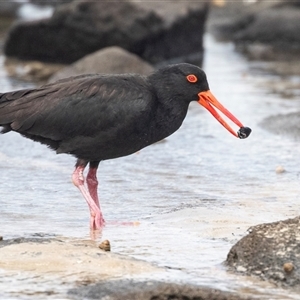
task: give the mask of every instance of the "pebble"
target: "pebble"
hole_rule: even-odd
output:
[[[294,267],[294,265],[292,263],[288,262],[289,263],[284,263],[283,268],[286,273],[291,273],[293,271]]]
[[[106,251],[110,251],[111,249],[110,242],[108,240],[104,240],[104,241],[100,243],[98,247],[103,250]]]
[[[277,166],[275,170],[276,173],[278,174],[286,172],[286,171],[283,166]]]

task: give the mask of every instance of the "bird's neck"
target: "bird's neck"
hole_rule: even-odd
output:
[[[163,139],[175,132],[181,126],[184,119],[187,113],[188,107],[188,103],[179,100],[179,101],[175,98],[169,98],[165,97],[163,101],[158,101],[156,111],[151,126],[153,133],[153,137],[158,141]]]
[[[149,83],[153,88],[152,92],[156,99],[156,109],[153,117],[150,131],[152,132],[151,136],[152,143],[163,139],[175,132],[181,125],[187,113],[189,103],[181,98],[183,97],[181,89],[174,89],[174,80],[170,74],[166,74],[159,72],[153,74],[148,77]]]

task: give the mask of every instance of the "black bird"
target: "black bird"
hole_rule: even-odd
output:
[[[226,109],[219,103],[209,90],[209,86],[204,71],[198,67],[190,64],[182,63],[161,68],[148,77],[135,74],[112,75],[96,74],[78,76],[65,79],[33,89],[26,89],[0,94],[0,124],[3,128],[2,133],[13,131],[17,132],[26,137],[46,145],[58,153],[65,153],[73,155],[77,158],[76,166],[72,176],[73,183],[82,193],[89,206],[91,216],[90,223],[91,229],[101,229],[104,225],[104,221],[98,200],[96,172],[100,161],[129,155],[174,133],[181,125],[186,115],[190,102],[196,101],[210,111],[217,120],[230,132],[235,136],[241,138],[247,137],[251,132],[250,128],[245,127]],[[212,105],[218,109],[241,128],[237,133],[221,118]],[[86,179],[87,189],[85,185],[84,170],[88,163],[89,167]]]

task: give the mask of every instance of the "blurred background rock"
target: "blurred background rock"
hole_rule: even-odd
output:
[[[39,5],[35,6],[31,3],[18,3],[7,15],[16,18],[7,31],[3,45],[3,51],[7,58],[20,59],[24,61],[35,60],[46,63],[67,64],[73,63],[87,55],[104,48],[114,46],[120,47],[138,56],[149,63],[156,65],[171,62],[179,62],[184,61],[201,65],[203,60],[203,40],[204,28],[208,11],[209,1],[174,1],[164,2],[146,2],[123,1],[119,2],[103,1],[96,2],[86,1],[57,1],[53,3],[49,1],[36,1]],[[102,72],[94,69],[90,72]],[[41,77],[46,78],[45,71]],[[29,72],[33,75],[40,72]],[[9,61],[16,63],[15,59]],[[117,70],[115,65],[114,73]]]

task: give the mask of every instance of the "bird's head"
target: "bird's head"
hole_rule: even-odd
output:
[[[205,108],[231,133],[235,136],[242,139],[246,138],[251,134],[251,129],[247,127],[244,127],[242,123],[219,102],[212,93],[209,88],[205,72],[197,66],[185,63],[180,63],[182,64],[171,65],[159,70],[164,79],[168,77],[165,89],[172,89],[172,92],[168,91],[170,94],[177,95],[182,99],[189,102],[196,101]],[[219,114],[216,109],[217,109],[222,113],[240,128],[236,133],[223,118]]]

